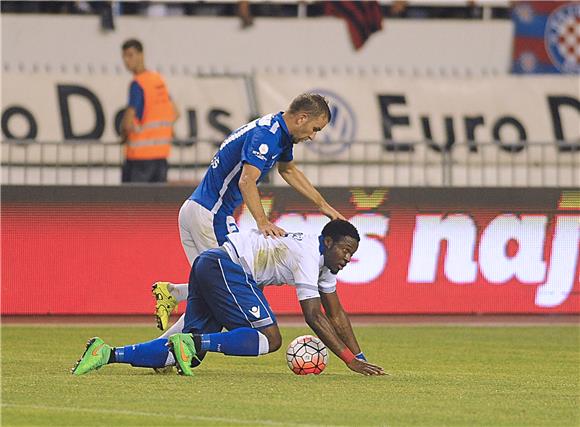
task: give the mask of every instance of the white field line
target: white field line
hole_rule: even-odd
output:
[[[220,422],[228,424],[257,425],[274,426],[318,427],[320,425],[308,424],[300,424],[281,422],[270,420],[247,420],[221,417],[201,416],[164,413],[156,413],[125,410],[89,408],[79,408],[33,405],[26,405],[6,403],[0,404],[4,408],[26,409],[35,410],[46,410],[60,412],[87,413],[110,415],[122,415],[144,417],[158,417],[162,419],[164,425],[168,424],[169,419],[194,421],[216,422]]]

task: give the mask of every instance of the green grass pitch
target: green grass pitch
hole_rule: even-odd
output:
[[[333,355],[325,372],[319,376],[296,377],[286,366],[284,351],[258,358],[237,358],[214,354],[209,355],[193,377],[154,374],[152,370],[120,365],[109,366],[81,377],[70,375],[69,370],[82,352],[87,338],[97,335],[112,345],[123,345],[153,339],[157,334],[151,326],[27,326],[5,325],[2,330],[2,426],[165,426],[198,425],[227,426],[287,426],[326,425],[349,426],[375,425],[392,426],[580,426],[580,329],[576,326],[487,327],[437,326],[363,326],[355,329],[369,360],[383,366],[391,375],[382,377],[364,377],[350,371]],[[284,348],[294,337],[310,332],[307,328],[283,327]]]

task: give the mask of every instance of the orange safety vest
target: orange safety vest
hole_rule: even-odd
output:
[[[135,119],[135,130],[129,134],[125,153],[127,160],[142,160],[165,159],[169,156],[173,135],[173,123],[175,119],[175,112],[166,86],[160,74],[152,71],[145,71],[134,77],[144,92],[144,109],[142,121]]]

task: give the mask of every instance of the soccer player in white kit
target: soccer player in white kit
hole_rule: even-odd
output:
[[[230,234],[222,247],[205,251],[195,261],[190,274],[189,289],[183,332],[145,343],[113,348],[104,343],[100,338],[93,338],[72,372],[78,376],[110,363],[128,363],[134,366],[158,368],[176,363],[179,374],[191,376],[193,368],[199,365],[207,352],[218,352],[234,356],[256,356],[276,351],[281,347],[281,338],[276,319],[262,291],[262,286],[288,284],[295,287],[306,322],[330,350],[340,357],[351,370],[366,375],[383,375],[382,367],[367,362],[355,336],[349,319],[342,307],[336,291],[336,274],[349,263],[358,246],[360,238],[355,227],[345,220],[332,220],[324,227],[320,236],[301,233],[288,233],[283,237],[264,237],[258,230]]]
[[[247,124],[234,131],[224,140],[200,184],[181,208],[179,215],[180,238],[190,264],[205,250],[215,248],[224,243],[226,234],[238,230],[232,213],[242,202],[246,204],[256,222],[259,231],[266,236],[283,236],[286,232],[269,221],[261,204],[257,184],[277,162],[277,170],[290,185],[317,205],[322,213],[332,219],[345,218],[330,206],[293,162],[293,146],[299,142],[313,140],[318,132],[322,130],[331,119],[331,113],[325,98],[317,94],[301,94],[294,99],[286,112],[266,115]],[[167,282],[158,282],[153,285],[153,293],[156,299],[156,317],[159,328],[165,331],[171,313],[180,301],[187,299],[187,284],[174,284]],[[183,329],[183,316],[161,336],[167,337]]]

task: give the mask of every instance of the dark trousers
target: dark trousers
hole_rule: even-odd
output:
[[[152,160],[126,160],[122,168],[122,183],[139,182],[144,183],[167,182],[168,164],[167,159],[156,159]]]

